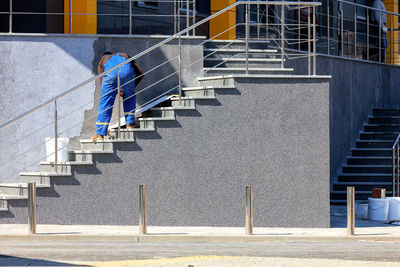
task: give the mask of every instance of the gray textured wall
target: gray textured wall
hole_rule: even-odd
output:
[[[0,60],[0,90],[3,94],[0,100],[0,119],[2,123],[46,101],[52,97],[92,77],[97,73],[97,64],[103,53],[107,50],[128,52],[132,55],[139,53],[164,39],[164,37],[115,37],[81,36],[67,37],[62,35],[34,36],[27,36],[0,35],[0,53],[3,55]],[[39,169],[38,162],[45,160],[45,138],[54,136],[53,124],[53,104],[21,120],[14,125],[0,131],[0,182],[15,182],[19,180],[18,172],[22,170],[34,171]],[[61,137],[89,137],[93,134],[95,127],[94,123],[97,109],[97,100],[100,94],[100,87],[91,83],[62,99],[58,101],[59,117],[59,132]],[[138,95],[138,105],[147,102],[151,99],[177,85],[178,73],[173,74],[178,69],[177,58],[154,71],[146,75],[137,91],[141,91],[161,78],[174,74],[162,83],[151,87]],[[202,60],[198,61],[202,54],[202,48],[199,44],[201,38],[191,39],[182,40],[183,46],[184,63],[183,79],[184,85],[192,85],[197,77],[202,76]],[[176,43],[171,43],[137,60],[144,71],[151,69],[161,62],[176,57],[178,50]],[[190,67],[188,62],[199,61]],[[74,138],[71,142],[75,144]]]
[[[156,133],[138,133],[134,144],[118,144],[113,155],[97,155],[94,166],[88,168],[78,167],[73,169],[73,177],[53,179],[51,188],[38,190],[38,223],[71,224],[138,224],[138,186],[143,183],[148,185],[148,221],[150,225],[244,226],[245,185],[252,185],[254,193],[254,226],[329,227],[329,81],[325,79],[302,79],[284,80],[240,78],[236,80],[237,90],[218,90],[217,99],[198,102],[196,111],[177,112],[177,122],[158,122]],[[10,212],[2,215],[1,223],[24,223],[26,219],[26,202],[13,201],[10,205]]]
[[[356,139],[359,138],[359,133],[367,119],[368,115],[371,111],[372,107],[400,107],[400,66],[391,66],[348,59],[319,55],[317,58],[317,74],[322,75],[331,75],[330,88],[330,119],[331,125],[330,129],[331,143],[330,149],[331,165],[331,173],[332,181],[336,178],[337,174]],[[304,57],[303,59],[288,60],[285,66],[294,68],[296,74],[305,74],[307,71],[307,61]]]

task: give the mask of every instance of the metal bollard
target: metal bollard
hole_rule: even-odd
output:
[[[355,188],[353,187],[347,187],[347,235],[354,235],[355,233]]]
[[[29,230],[29,234],[36,234],[36,183],[28,183],[28,220]]]
[[[139,233],[140,235],[144,235],[147,234],[147,186],[145,185],[140,185],[139,190]]]
[[[245,210],[246,214],[245,229],[245,234],[248,235],[252,235],[253,233],[253,200],[252,187],[250,186],[246,186],[246,205]]]

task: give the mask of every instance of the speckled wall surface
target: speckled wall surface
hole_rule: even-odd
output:
[[[236,79],[237,90],[222,90],[217,92],[217,99],[198,102],[196,111],[178,111],[176,122],[159,122],[155,133],[138,133],[134,144],[118,144],[113,155],[96,155],[94,166],[73,168],[73,177],[52,179],[52,188],[38,190],[38,224],[99,224],[138,225],[138,184],[148,184],[148,225],[225,226],[244,226],[245,185],[252,185],[254,194],[254,226],[309,227],[329,227],[330,222],[329,215],[329,79],[293,79],[289,81],[269,79]],[[26,223],[26,202],[13,201],[10,205],[10,212],[1,215],[0,223]]]
[[[97,74],[97,65],[105,51],[126,52],[133,56],[165,39],[166,37],[137,36],[133,37],[106,36],[24,35],[0,35],[0,53],[4,56],[0,58],[0,91],[2,95],[0,102],[0,120],[1,124],[17,116],[63,92],[83,82]],[[39,171],[39,161],[46,161],[45,138],[54,136],[54,103],[42,109],[24,118],[13,125],[0,131],[0,178],[0,182],[19,182],[19,171]],[[60,137],[75,138],[70,141],[70,148],[76,148],[77,139],[82,137],[89,138],[94,132],[98,100],[100,93],[100,88],[93,82],[57,101],[58,107],[58,132]],[[137,60],[143,71],[149,71],[159,64],[172,59],[161,67],[147,74],[138,88],[137,104],[140,105],[177,86],[178,82],[178,70],[177,56],[179,52],[177,42],[166,45]],[[193,85],[197,77],[202,76],[202,53],[201,38],[186,38],[182,39],[183,49],[183,85],[188,86]],[[161,83],[150,86],[163,77],[169,77]],[[113,122],[117,120],[114,115]]]

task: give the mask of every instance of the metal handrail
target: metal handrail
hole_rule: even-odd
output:
[[[0,130],[4,128],[9,126],[17,121],[38,110],[50,104],[84,86],[89,83],[98,79],[130,62],[143,56],[167,43],[182,36],[184,34],[207,22],[233,8],[241,4],[260,4],[269,5],[267,4],[276,5],[296,5],[313,6],[317,6],[321,4],[318,2],[296,2],[274,1],[239,1],[225,8],[185,29],[171,36],[147,49],[117,65],[104,72],[81,83],[76,86],[61,93],[47,101],[12,119],[0,125]]]
[[[400,163],[399,165],[400,157],[400,145],[399,147],[400,141],[400,134],[399,134],[396,139],[392,147],[392,188],[393,186],[392,196],[395,197],[395,196],[399,197],[400,190]],[[396,170],[397,172],[397,190],[396,187]]]

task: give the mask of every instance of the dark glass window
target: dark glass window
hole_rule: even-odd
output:
[[[154,0],[150,1],[138,1],[137,4],[138,6],[142,6],[147,7],[145,6],[152,7],[158,7],[158,0]]]

